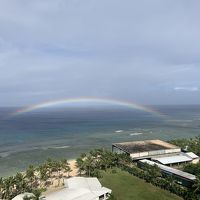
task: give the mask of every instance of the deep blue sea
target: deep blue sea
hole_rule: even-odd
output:
[[[54,158],[65,158],[69,159],[77,157],[82,152],[86,152],[91,149],[96,148],[111,148],[111,143],[127,141],[151,139],[158,139],[169,140],[179,138],[191,137],[200,135],[200,105],[191,105],[189,106],[154,106],[155,109],[165,114],[168,117],[162,117],[148,113],[131,109],[124,109],[115,107],[99,108],[60,108],[48,110],[42,110],[28,113],[10,118],[6,116],[17,108],[0,108],[0,176],[8,176],[18,171],[22,171],[30,164],[36,165],[42,162],[49,157]]]

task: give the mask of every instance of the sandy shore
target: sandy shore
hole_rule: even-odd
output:
[[[70,172],[70,176],[77,176],[78,174],[78,170],[76,166],[76,160],[74,159],[70,160],[68,162],[72,171]]]
[[[61,181],[59,186],[58,181],[56,178],[54,181],[53,179],[53,184],[49,187],[47,189],[43,194],[44,195],[46,195],[59,190],[63,189],[65,187],[61,184],[64,182]],[[73,177],[78,175],[78,170],[76,166],[76,160],[74,159],[70,159],[72,160],[68,160],[69,165],[72,171],[69,174],[70,177]],[[64,174],[65,177],[68,177],[68,174]]]

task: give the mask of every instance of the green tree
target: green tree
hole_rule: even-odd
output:
[[[35,170],[33,166],[31,164],[26,171],[26,175],[25,176],[29,181],[31,189],[33,187],[33,183],[34,183],[36,177],[35,176]]]
[[[69,174],[67,176],[69,177],[70,172],[72,171],[67,160],[68,159],[62,159],[61,161],[61,165],[63,172]]]
[[[78,168],[78,172],[81,177],[82,175],[85,170],[85,166],[83,158],[79,157],[81,158],[77,158],[76,161],[76,167]]]
[[[14,178],[15,186],[15,195],[17,195],[23,193],[28,190],[29,190],[29,187],[28,182],[25,178],[25,176],[21,173],[17,173]]]

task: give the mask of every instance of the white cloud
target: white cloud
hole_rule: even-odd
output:
[[[134,100],[143,104],[160,104],[181,102],[185,103],[198,102],[200,93],[194,91],[200,91],[200,61],[199,57],[200,49],[200,43],[199,36],[200,32],[199,21],[200,14],[198,9],[200,2],[192,3],[184,0],[179,3],[172,0],[165,1],[158,0],[146,1],[126,0],[125,3],[119,0],[101,1],[83,0],[50,0],[46,1],[36,0],[10,0],[12,1],[2,0],[0,6],[0,106],[30,104],[47,100],[78,96],[90,96],[109,97]],[[193,91],[188,95],[185,91]],[[190,87],[179,87],[181,86],[192,86]],[[183,92],[173,92],[178,90]]]
[[[174,87],[174,90],[178,91],[179,90],[189,91],[196,92],[194,91],[199,91],[199,88],[197,87]]]

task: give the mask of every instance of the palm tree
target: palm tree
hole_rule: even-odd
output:
[[[26,171],[26,175],[25,176],[28,180],[28,181],[30,184],[31,189],[33,186],[33,184],[35,180],[35,170],[33,166],[31,164]]]
[[[90,178],[91,175],[91,171],[93,167],[93,159],[91,155],[88,155],[85,160],[84,162],[84,166],[86,173]]]
[[[48,158],[45,164],[44,164],[48,170],[48,174],[50,178],[52,178],[52,174],[54,170],[54,161],[50,158]],[[52,182],[52,181],[51,180],[51,182]]]
[[[43,165],[39,167],[40,181],[40,186],[41,186],[46,186],[46,182],[48,179],[49,178],[48,173],[48,168],[44,165]],[[42,184],[43,182],[43,185]]]
[[[0,179],[0,199],[2,199],[3,193],[2,195],[4,186],[4,181],[2,177]]]
[[[50,178],[51,185],[53,181],[52,182],[54,172],[58,173],[57,174],[57,178],[58,176],[59,171],[58,166],[58,161],[53,160],[50,158],[48,158],[46,162],[42,165],[40,167],[38,170],[39,171],[42,169],[43,172],[45,170],[41,168],[45,168],[46,170],[46,171],[48,178]]]
[[[23,193],[27,190],[29,189],[28,184],[28,183],[25,178],[25,176],[21,173],[17,173],[14,178],[15,180],[15,187],[16,195],[22,193]]]
[[[3,190],[2,195],[3,199],[10,199],[14,197],[14,192],[13,194],[15,181],[13,176],[11,176],[9,177],[5,179],[4,178],[3,185]]]
[[[117,158],[118,159],[117,164],[122,165],[128,165],[132,164],[132,161],[130,156],[124,153],[122,154],[115,154],[115,155]]]
[[[62,162],[56,161],[55,162],[55,169],[57,172],[58,186],[60,185],[60,180],[62,176],[61,177],[61,172],[63,165],[62,167]]]
[[[72,171],[67,160],[66,159],[62,159],[64,160],[61,160],[61,166],[64,172],[64,173],[68,173],[68,177],[69,177],[69,173]]]
[[[84,160],[80,157],[81,158],[77,158],[76,161],[76,167],[78,168],[78,172],[81,177],[82,174],[85,170],[84,164]]]

